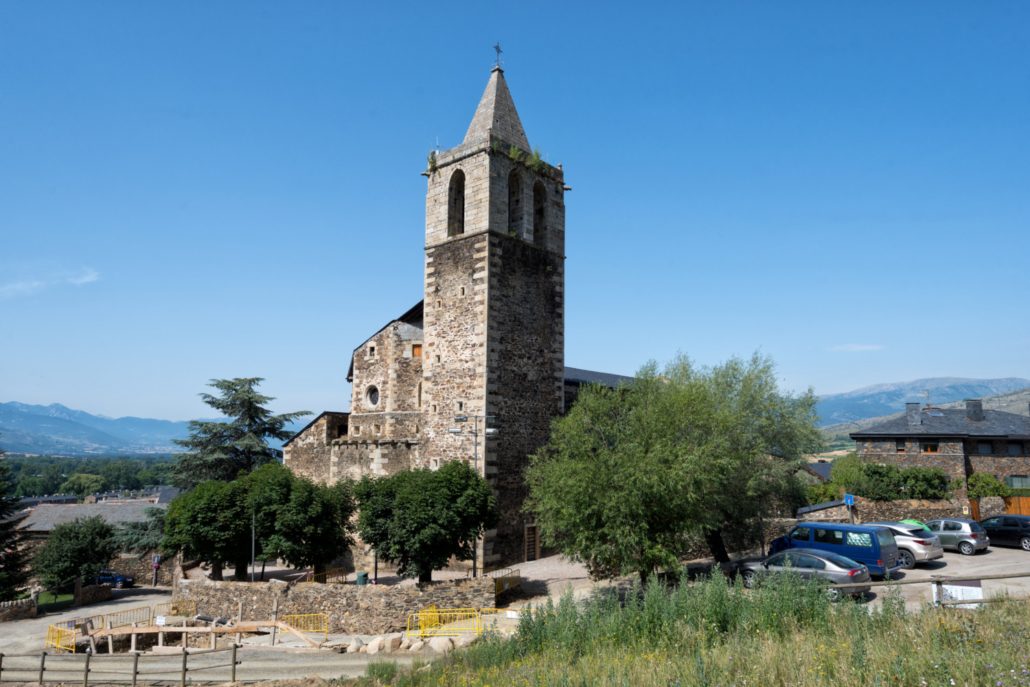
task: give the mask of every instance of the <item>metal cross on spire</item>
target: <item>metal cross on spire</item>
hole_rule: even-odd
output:
[[[499,68],[501,65],[501,55],[503,51],[499,42],[497,42],[494,47],[496,54],[495,66]]]

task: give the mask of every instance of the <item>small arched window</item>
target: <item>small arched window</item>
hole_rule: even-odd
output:
[[[533,187],[533,233],[534,243],[539,246],[545,245],[546,241],[546,215],[545,211],[546,201],[546,190],[543,184],[538,180]]]
[[[523,215],[522,192],[521,180],[517,170],[513,170],[509,176],[508,181],[508,233],[516,237],[522,233]]]
[[[456,236],[464,233],[465,215],[465,175],[459,168],[451,177],[448,198],[448,236]]]

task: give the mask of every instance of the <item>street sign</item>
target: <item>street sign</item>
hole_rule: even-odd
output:
[[[855,496],[852,494],[844,493],[844,501],[846,506],[850,507],[854,506],[855,502]]]

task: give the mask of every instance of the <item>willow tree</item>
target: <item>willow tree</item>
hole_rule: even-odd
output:
[[[803,490],[795,477],[803,455],[818,448],[822,442],[815,426],[814,397],[811,391],[797,397],[779,390],[770,359],[756,355],[747,360],[734,359],[713,368],[699,368],[681,356],[660,371],[654,362],[643,368],[634,380],[616,389],[595,386],[585,389],[569,413],[554,423],[549,443],[532,457],[527,474],[529,493],[526,509],[535,515],[544,543],[585,564],[595,579],[637,573],[644,579],[659,568],[675,568],[694,542],[704,540],[717,561],[728,561],[726,538],[741,542],[758,540],[761,519],[788,509],[802,498]]]

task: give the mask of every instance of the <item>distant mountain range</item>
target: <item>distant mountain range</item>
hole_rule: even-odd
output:
[[[172,441],[188,436],[188,422],[131,417],[109,418],[55,404],[45,406],[10,402],[0,404],[0,447],[11,453],[70,455],[135,455],[176,453],[179,449]],[[1026,414],[1030,391],[1030,380],[1021,378],[986,379],[932,378],[908,382],[876,385],[849,392],[820,397],[816,407],[820,425],[828,435],[839,437],[902,412],[905,403],[914,401],[944,405],[968,398],[983,398],[987,407]],[[288,429],[295,433],[307,423],[308,418],[292,424]]]
[[[44,454],[78,456],[99,455],[154,455],[175,453],[181,450],[172,440],[188,437],[188,422],[131,417],[111,418],[69,408],[60,404],[32,405],[15,402],[0,403],[0,448],[12,453]],[[306,423],[300,422],[289,426],[290,431],[299,430]]]
[[[949,378],[930,378],[907,382],[875,385],[844,393],[820,397],[816,407],[820,426],[825,426],[856,422],[870,418],[878,418],[903,411],[906,402],[932,403],[936,406],[972,398],[986,398],[1010,393],[1030,388],[1030,380],[1021,378],[983,379]]]

